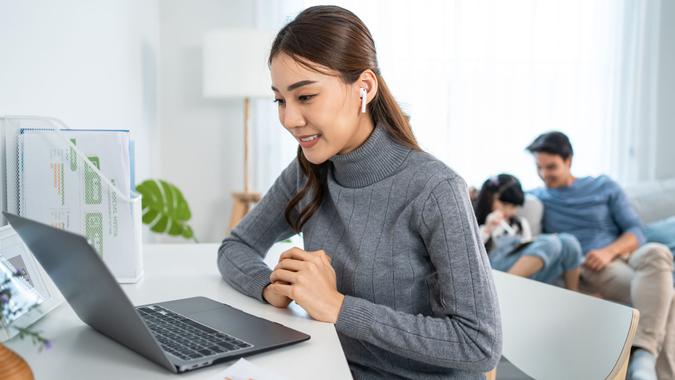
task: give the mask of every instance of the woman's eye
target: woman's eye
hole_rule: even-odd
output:
[[[298,97],[298,100],[302,102],[306,102],[308,101],[316,95],[302,95]]]
[[[275,101],[274,102],[278,104],[280,106],[285,104],[285,101],[282,99],[277,98],[273,100]]]

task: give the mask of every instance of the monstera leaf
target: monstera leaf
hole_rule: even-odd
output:
[[[171,236],[182,236],[187,239],[192,239],[197,242],[192,229],[187,223],[191,217],[191,213],[188,204],[180,190],[174,185],[162,180],[154,180],[150,179],[143,182],[136,187],[136,191],[142,194],[142,203],[143,213],[142,220],[144,224],[149,225],[151,230],[158,233],[165,233]]]

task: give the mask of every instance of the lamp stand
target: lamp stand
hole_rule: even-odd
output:
[[[228,229],[231,230],[239,223],[248,212],[253,204],[259,202],[261,198],[261,193],[249,192],[248,151],[249,142],[248,141],[248,125],[250,105],[250,99],[246,96],[244,99],[244,178],[244,192],[232,192],[233,200],[233,205],[230,222]]]

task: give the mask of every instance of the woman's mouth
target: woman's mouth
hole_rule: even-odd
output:
[[[314,146],[319,140],[321,136],[320,134],[317,134],[313,135],[309,135],[298,137],[297,139],[302,148],[310,148]]]

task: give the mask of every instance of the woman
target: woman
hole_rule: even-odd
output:
[[[567,289],[578,291],[580,267],[582,260],[581,248],[576,238],[569,234],[541,235],[533,239],[528,221],[516,215],[518,208],[524,204],[525,197],[520,183],[516,177],[508,174],[500,174],[485,181],[479,193],[476,208],[476,216],[480,229],[481,239],[486,247],[492,267],[498,270],[552,284],[562,277]]]
[[[366,26],[352,13],[336,6],[319,6],[306,9],[278,33],[270,51],[269,62],[273,89],[281,123],[298,141],[297,158],[285,169],[261,201],[224,240],[219,250],[218,265],[225,280],[243,293],[282,308],[295,300],[313,319],[334,324],[355,378],[483,378],[482,373],[495,367],[501,353],[501,330],[497,299],[486,254],[483,249],[464,180],[438,160],[420,150],[406,118],[389,91],[379,71],[374,42]],[[262,260],[272,244],[302,231],[305,249],[294,248],[283,253],[272,272]]]

